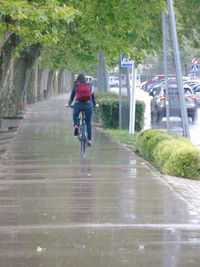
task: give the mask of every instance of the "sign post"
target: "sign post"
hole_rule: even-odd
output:
[[[133,134],[135,129],[135,92],[136,80],[137,72],[136,74],[137,69],[135,67],[134,61],[129,59],[125,58],[126,57],[122,54],[120,58],[121,58],[121,68],[131,68],[132,70],[132,83],[130,89],[130,102],[129,119],[129,134]]]
[[[137,68],[135,68],[135,65],[133,61],[132,68],[132,84],[130,92],[130,111],[129,128],[129,134],[134,134],[135,130],[135,101],[136,103],[135,94],[136,82],[137,72]]]
[[[198,64],[198,60],[195,58],[194,57],[191,61],[190,73],[192,73],[195,78],[195,75],[199,73],[199,66],[196,64]]]

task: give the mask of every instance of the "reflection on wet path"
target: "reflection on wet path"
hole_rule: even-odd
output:
[[[80,160],[78,142],[72,135],[71,118],[71,111],[66,111],[64,106],[65,102],[63,96],[31,106],[28,110],[26,118],[18,134],[5,155],[0,168],[0,266],[5,267],[37,266],[54,267],[66,266],[75,267],[96,267],[147,266],[152,267],[187,266],[199,266],[200,236],[200,210],[189,209],[187,204],[168,184],[158,177],[157,173],[138,157],[112,141],[100,131],[94,131],[95,143],[93,148],[88,148],[86,159]]]

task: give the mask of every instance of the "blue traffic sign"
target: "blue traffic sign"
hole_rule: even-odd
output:
[[[190,72],[193,73],[198,73],[199,71],[199,66],[195,64],[191,66],[191,68]]]
[[[121,67],[124,68],[128,68],[133,66],[133,61],[128,59],[122,54],[120,57]]]

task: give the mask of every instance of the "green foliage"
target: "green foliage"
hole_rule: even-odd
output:
[[[153,151],[153,158],[156,163],[156,166],[161,170],[162,170],[165,163],[167,162],[171,155],[172,151],[173,151],[177,150],[179,145],[180,145],[175,138],[171,138],[170,140],[168,139],[164,140],[157,145]]]
[[[119,97],[115,93],[111,93],[109,92],[107,93],[100,93],[96,94],[96,98],[97,102],[99,105],[99,107],[96,114],[96,118],[97,118],[104,128],[111,128],[115,129],[119,127]],[[143,127],[144,121],[144,114],[145,106],[144,102],[140,101],[136,101],[135,122],[135,129],[138,133]],[[127,98],[125,97],[123,98],[122,99],[122,110],[124,110],[128,112],[128,105]]]
[[[58,43],[60,36],[63,32],[69,23],[73,20],[75,16],[78,12],[72,7],[61,4],[58,0],[42,1],[8,0],[10,1],[0,0],[0,9],[1,25],[0,30],[3,26],[7,31],[16,33],[20,38],[21,41],[18,50],[22,50],[25,46],[29,46],[40,43],[44,47],[51,47]]]
[[[172,152],[172,151],[176,151],[181,147],[184,145],[188,146],[192,146],[191,141],[190,143],[189,139],[177,137],[176,138],[169,135],[168,134],[168,138],[167,138],[158,144],[155,148],[153,152],[153,158],[156,163],[156,165],[161,171],[164,167],[164,166],[170,157]]]
[[[144,126],[144,119],[145,107],[145,103],[142,101],[137,100],[136,103],[136,105],[135,109],[136,107],[135,118],[135,128],[137,132],[138,130],[138,132],[142,130]]]
[[[160,142],[167,139],[168,137],[167,133],[165,131],[157,129],[150,129],[141,132],[138,134],[136,142],[136,148],[139,153],[140,154],[144,157],[149,160],[153,160],[153,151],[159,143]]]
[[[177,148],[171,155],[163,166],[163,172],[168,173],[166,174],[173,175],[183,177],[198,179],[200,179],[200,152],[197,148],[193,146],[189,146],[184,143],[177,147]]]
[[[26,46],[37,44],[41,44],[43,48],[40,60],[40,64],[51,68],[66,68],[69,70],[76,71],[84,69],[91,69],[97,61],[97,51],[103,50],[109,63],[115,65],[119,56],[122,52],[134,58],[136,62],[140,62],[145,56],[145,51],[157,51],[161,45],[161,25],[160,14],[165,4],[164,0],[157,1],[157,0],[148,1],[138,0],[121,2],[117,1],[79,0],[37,0],[33,1],[19,0],[0,0],[1,22],[0,31],[4,32],[4,30],[14,32],[22,39],[17,50],[21,51]]]
[[[154,159],[154,149],[156,149],[156,146],[163,141],[167,139],[168,139],[172,138],[166,134],[167,133],[163,133],[165,132],[161,133],[152,137],[146,144],[144,151],[144,155],[145,154],[147,159],[151,161],[155,160]]]
[[[150,1],[138,0],[116,1],[110,0],[104,1],[92,0],[16,0],[0,0],[0,38],[3,38],[5,32],[13,32],[20,37],[21,41],[18,46],[18,53],[24,49],[24,47],[40,44],[43,48],[39,61],[40,64],[51,69],[65,68],[72,71],[91,70],[97,61],[97,54],[99,50],[103,50],[109,65],[116,65],[119,56],[122,52],[134,59],[138,63],[142,61],[146,55],[160,50],[162,46],[161,21],[161,13],[165,6],[166,1],[162,0],[159,1],[155,0]],[[200,8],[198,0],[193,0],[191,5],[191,0],[178,0],[174,2],[176,9],[176,14],[178,29],[180,33],[192,38],[194,44],[199,42],[199,14]]]
[[[200,45],[199,39],[200,27],[200,16],[199,18],[200,9],[199,0],[177,0],[173,2],[176,8],[176,17],[178,18],[179,26],[179,32],[180,34],[185,36],[190,40],[192,40],[193,46],[199,47]]]
[[[117,95],[113,93],[100,93],[96,95],[96,100],[99,105],[99,118],[100,122],[104,128],[118,128],[119,124],[119,110],[118,112],[119,106],[119,100]]]
[[[149,129],[138,134],[137,137],[135,147],[136,145],[136,151],[141,155],[148,160],[152,161],[159,170],[165,174],[195,179],[200,179],[200,152],[198,148],[191,143],[188,139],[172,136],[161,130],[155,129]]]

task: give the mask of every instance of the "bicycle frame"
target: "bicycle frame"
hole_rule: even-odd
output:
[[[80,142],[80,153],[81,157],[84,157],[85,156],[85,152],[88,139],[87,133],[86,122],[85,109],[82,109],[80,113],[78,118],[79,134],[78,138]],[[73,108],[73,105],[70,105],[72,106],[68,106],[71,108]]]
[[[85,114],[85,109],[83,109],[80,114],[79,121],[79,138],[78,136],[80,143],[80,154],[81,156],[85,156],[85,153],[87,141],[87,134]]]

